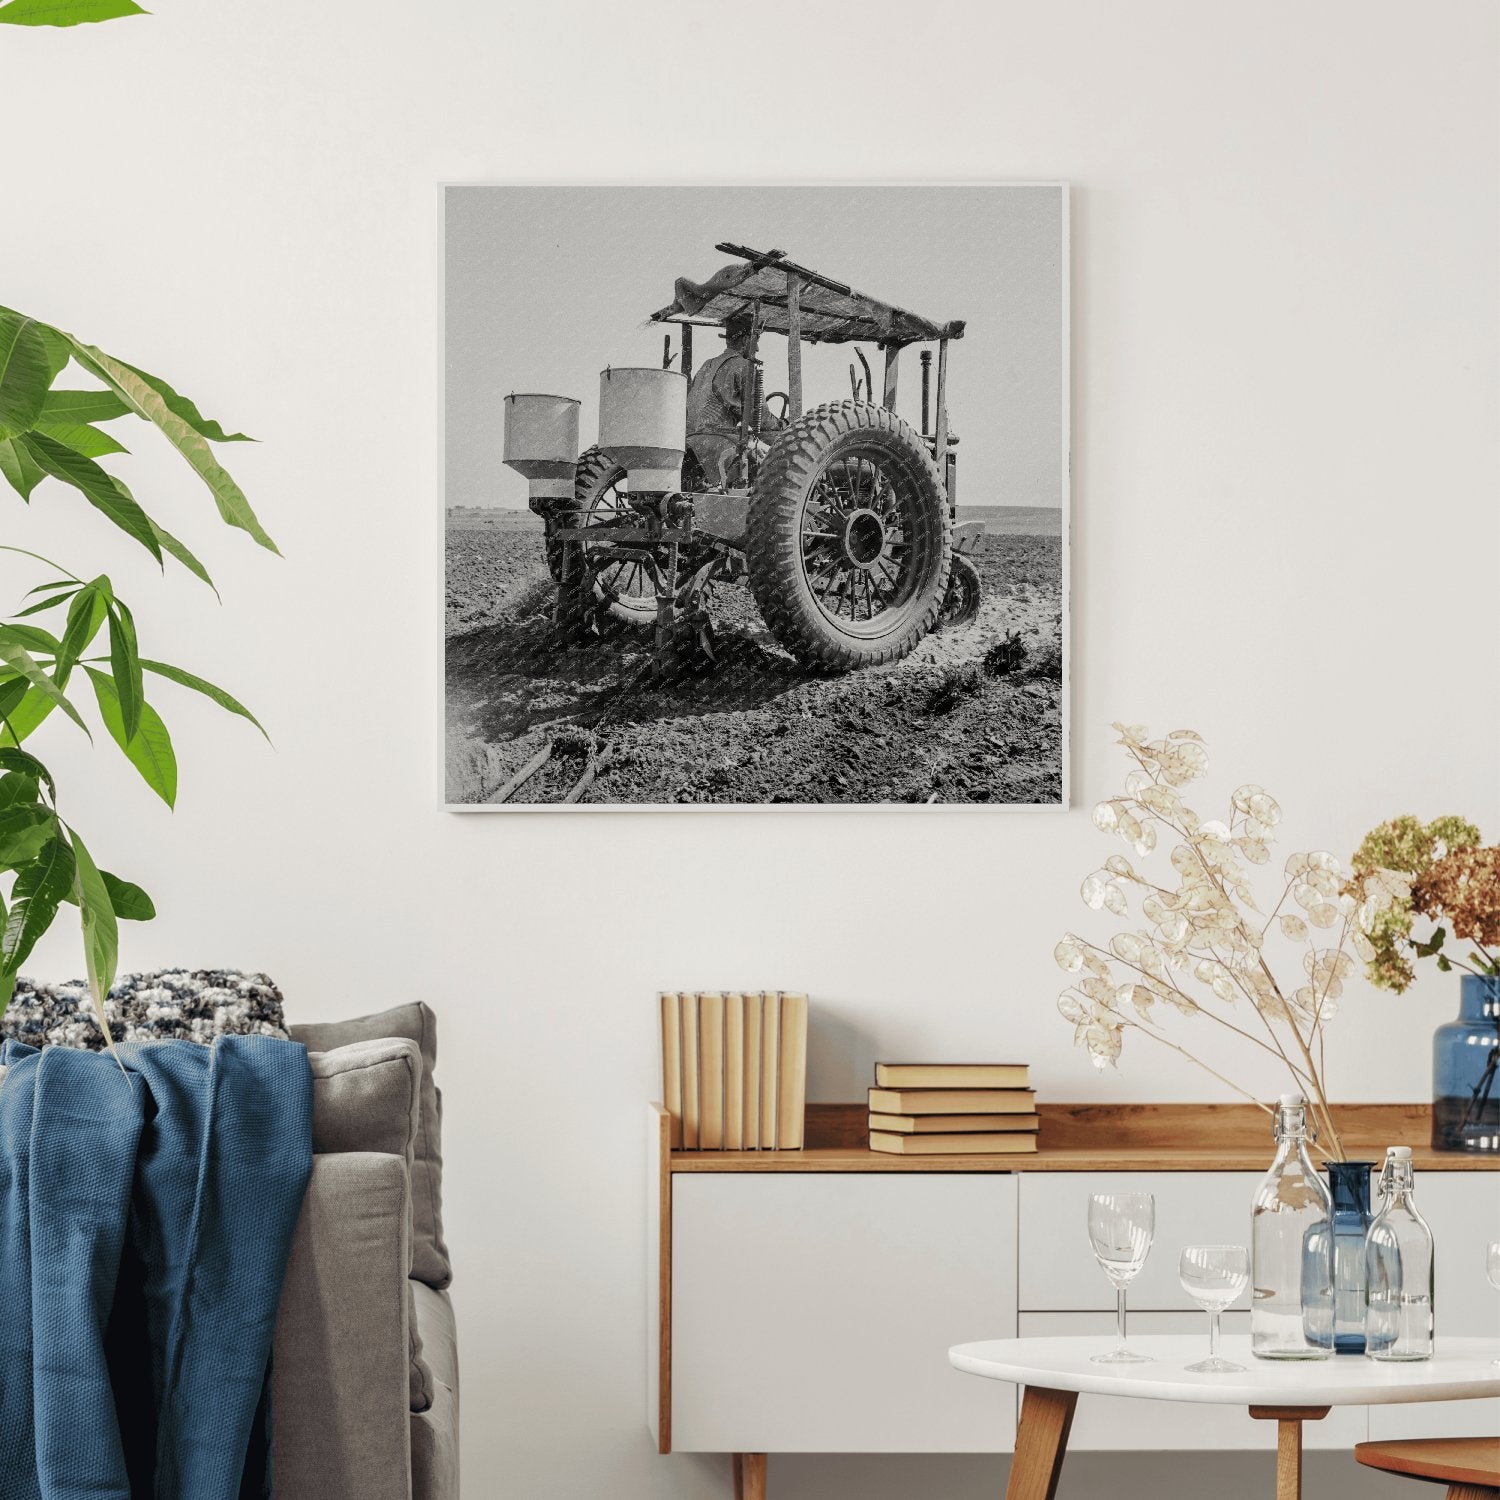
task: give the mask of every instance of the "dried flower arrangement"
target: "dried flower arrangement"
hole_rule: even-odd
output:
[[[1054,949],[1058,965],[1075,978],[1059,998],[1059,1009],[1098,1068],[1117,1064],[1126,1031],[1139,1033],[1182,1055],[1267,1112],[1271,1107],[1163,1033],[1156,1007],[1223,1028],[1273,1057],[1305,1094],[1329,1157],[1345,1159],[1324,1083],[1324,1033],[1354,967],[1349,948],[1369,964],[1378,954],[1371,935],[1394,904],[1409,895],[1407,883],[1381,865],[1348,872],[1326,850],[1291,854],[1284,862],[1281,889],[1267,911],[1257,902],[1249,867],[1268,865],[1282,809],[1260,785],[1241,785],[1233,794],[1227,819],[1202,819],[1178,791],[1205,775],[1208,753],[1200,734],[1182,729],[1154,741],[1143,726],[1114,725],[1132,766],[1123,791],[1094,808],[1095,826],[1120,837],[1142,858],[1157,848],[1160,830],[1170,837],[1174,883],[1159,884],[1119,854],[1083,881],[1080,894],[1088,907],[1125,918],[1131,909],[1126,890],[1133,888],[1145,926],[1114,933],[1105,947],[1068,932]],[[1295,979],[1280,978],[1269,947],[1301,950]]]
[[[1456,970],[1495,982],[1500,979],[1500,846],[1481,846],[1479,829],[1461,818],[1448,815],[1425,825],[1412,815],[1404,815],[1377,826],[1364,838],[1353,858],[1356,879],[1365,872],[1380,871],[1400,882],[1396,898],[1373,919],[1369,934],[1373,951],[1366,961],[1366,975],[1376,987],[1402,993],[1416,977],[1412,959],[1433,958],[1440,972]],[[1461,1116],[1448,1124],[1451,1133],[1461,1137],[1469,1127],[1484,1118],[1500,1077],[1500,1019],[1497,1015],[1495,1043],[1489,1048],[1481,1071],[1468,1090]],[[1418,915],[1436,924],[1425,939],[1413,934]],[[1445,950],[1449,929],[1468,949],[1462,954]]]

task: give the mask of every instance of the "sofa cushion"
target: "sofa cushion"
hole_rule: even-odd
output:
[[[328,1052],[308,1052],[314,1103],[313,1140],[315,1155],[376,1151],[401,1158],[411,1183],[420,1116],[423,1064],[419,1046],[411,1040],[392,1037],[350,1044]],[[425,1411],[432,1405],[434,1383],[424,1352],[412,1293],[420,1283],[408,1280],[409,1322],[409,1402],[412,1412]],[[408,1236],[414,1221],[408,1192]]]
[[[277,986],[264,974],[225,970],[172,968],[117,976],[106,999],[107,1014],[115,1041],[189,1040],[205,1044],[224,1034],[261,1034],[283,1039],[283,998]],[[0,1039],[11,1038],[35,1047],[61,1045],[101,1051],[106,1041],[95,1018],[88,983],[82,980],[54,983],[38,982],[22,977],[17,980],[14,995],[0,1020]]]
[[[345,1021],[292,1025],[289,1034],[313,1051],[329,1052],[352,1043],[391,1037],[405,1038],[418,1043],[423,1061],[422,1095],[412,1177],[413,1226],[411,1275],[437,1289],[445,1288],[451,1280],[451,1267],[443,1233],[441,1207],[441,1094],[433,1081],[436,1058],[436,1017],[425,1003],[415,1002],[380,1013]]]
[[[416,1283],[415,1310],[431,1359],[434,1383],[432,1404],[427,1410],[411,1414],[412,1500],[459,1500],[459,1464],[458,1441],[459,1383],[454,1317],[449,1295]]]

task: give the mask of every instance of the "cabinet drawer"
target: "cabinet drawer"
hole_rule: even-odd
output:
[[[1275,1449],[1276,1423],[1251,1419],[1246,1408],[1083,1394],[1079,1398],[1069,1442],[1070,1451],[1165,1451]],[[1098,1336],[1100,1350],[1111,1346],[1115,1331],[1114,1313],[1021,1313],[1018,1318],[1019,1336]],[[1335,1407],[1324,1420],[1304,1423],[1304,1443],[1307,1448],[1346,1449],[1367,1437],[1366,1407]],[[1201,1310],[1190,1313],[1162,1312],[1130,1313],[1128,1334],[1202,1334],[1204,1357],[1208,1347],[1208,1317]],[[1222,1317],[1224,1333],[1249,1334],[1249,1315],[1247,1310],[1231,1310]]]
[[[692,1174],[677,1174],[673,1183],[672,1446],[678,1452],[1005,1452],[1014,1447],[1015,1411],[1011,1388],[956,1372],[946,1354],[954,1343],[1015,1335],[1016,1179],[992,1174]]]
[[[1252,1200],[1261,1174],[1245,1173],[1028,1173],[1020,1175],[1020,1261],[1019,1308],[1024,1311],[1114,1310],[1114,1292],[1092,1254],[1087,1231],[1088,1197],[1094,1193],[1150,1192],[1155,1196],[1156,1232],[1147,1262],[1129,1291],[1130,1306],[1145,1311],[1193,1310],[1196,1306],[1179,1287],[1178,1260],[1181,1249],[1188,1244],[1249,1244]]]

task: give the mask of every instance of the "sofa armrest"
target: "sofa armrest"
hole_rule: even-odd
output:
[[[391,1154],[351,1152],[316,1156],[290,1256],[279,1311],[273,1355],[273,1485],[278,1500],[409,1500],[411,1489],[407,1267],[409,1263],[409,1185],[404,1160]]]

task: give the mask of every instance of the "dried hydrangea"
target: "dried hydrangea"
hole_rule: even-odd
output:
[[[1220,1074],[1164,1033],[1161,1024],[1173,1015],[1224,1027],[1274,1059],[1309,1097],[1331,1155],[1343,1157],[1323,1083],[1323,1028],[1336,1012],[1354,963],[1346,947],[1368,959],[1375,953],[1368,929],[1407,888],[1385,872],[1349,873],[1326,851],[1292,853],[1283,863],[1280,892],[1267,908],[1258,903],[1252,872],[1270,864],[1282,808],[1264,787],[1248,783],[1234,790],[1224,819],[1203,819],[1181,793],[1208,770],[1207,747],[1197,732],[1179,729],[1154,740],[1143,725],[1114,725],[1132,766],[1122,792],[1094,808],[1095,826],[1122,839],[1140,860],[1164,847],[1171,872],[1154,879],[1118,853],[1084,879],[1079,892],[1086,907],[1128,920],[1136,910],[1141,923],[1116,932],[1103,946],[1070,932],[1054,948],[1055,960],[1073,978],[1059,998],[1059,1009],[1098,1068],[1117,1065],[1127,1031],[1141,1032],[1198,1064],[1244,1097],[1262,1103],[1256,1094]],[[1268,951],[1289,943],[1302,950],[1292,978],[1283,980],[1287,960]]]
[[[1412,815],[1402,815],[1379,825],[1368,833],[1353,856],[1354,880],[1363,886],[1384,885],[1392,898],[1379,906],[1360,909],[1360,932],[1364,942],[1357,948],[1365,962],[1367,978],[1377,987],[1401,993],[1406,990],[1416,977],[1412,957],[1437,956],[1440,969],[1452,967],[1449,958],[1440,952],[1446,935],[1441,927],[1423,941],[1413,935],[1416,914],[1442,919],[1444,907],[1435,890],[1419,905],[1414,892],[1441,863],[1480,844],[1479,829],[1458,816],[1445,816],[1424,824]]]

